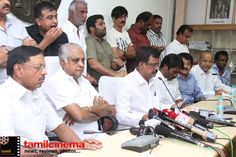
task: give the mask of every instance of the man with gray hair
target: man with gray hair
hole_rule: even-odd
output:
[[[83,27],[86,21],[88,12],[87,3],[86,4],[85,0],[73,0],[70,4],[68,11],[68,18],[62,25],[62,29],[67,35],[69,42],[71,42],[79,44],[83,50],[85,57],[86,58],[87,58],[86,51],[87,47],[85,41],[84,27]],[[93,84],[97,83],[96,82],[96,81],[92,76],[88,75],[87,74],[87,62],[85,62],[84,65],[84,71],[83,73],[89,81]]]
[[[92,85],[82,75],[84,67],[84,63],[85,59],[84,54],[82,49],[79,45],[72,43],[68,43],[61,46],[58,53],[61,67],[57,71],[56,73],[45,82],[44,91],[49,100],[60,118],[63,119],[68,114],[76,123],[70,127],[74,131],[83,139],[89,137],[95,138],[96,134],[88,135],[83,134],[83,131],[87,130],[91,130],[98,131],[98,125],[96,121],[102,117],[110,115],[115,114],[114,106],[109,105],[106,101],[101,98],[98,93]]]

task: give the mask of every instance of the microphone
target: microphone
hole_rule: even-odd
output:
[[[182,140],[188,142],[198,145],[202,147],[205,145],[203,144],[196,139],[186,134],[181,133],[176,131],[174,131],[167,127],[162,125],[157,126],[155,128],[155,132],[160,135],[162,135],[166,137],[171,137]]]
[[[215,117],[210,117],[207,119],[211,122],[221,124],[223,125],[236,127],[236,123],[234,122],[222,119],[214,118]]]
[[[196,134],[201,136],[203,140],[211,142],[215,142],[216,141],[217,135],[211,132],[205,130],[201,130],[200,128],[190,125],[186,125],[177,121],[173,119],[168,117],[168,115],[166,115],[166,114],[162,112],[163,113],[159,113],[159,117],[163,119],[167,120],[171,122],[181,126],[191,131]]]
[[[213,124],[207,120],[206,119],[205,117],[200,115],[198,112],[191,111],[187,114],[190,116],[194,118],[195,119],[195,123],[199,124],[205,127],[212,129],[213,128]]]
[[[171,97],[174,103],[180,112],[181,112],[181,110],[179,106],[177,106],[179,105],[175,103],[175,100],[173,96],[169,90],[165,83],[161,77],[158,77],[159,80],[161,80],[166,89]]]
[[[98,134],[96,133],[100,134],[98,133],[104,133],[113,134],[118,131],[122,131],[129,130],[133,127],[130,128],[129,126],[129,128],[119,129],[112,131],[101,131],[87,130],[83,130],[83,134]]]
[[[226,77],[219,75],[221,74],[216,73],[212,73],[212,75],[215,75],[220,76],[220,79],[222,83],[223,83],[223,82],[222,78],[226,80],[227,82],[231,82],[230,81],[228,78],[224,78]]]

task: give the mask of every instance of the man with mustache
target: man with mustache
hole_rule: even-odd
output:
[[[189,105],[194,103],[205,99],[205,98],[198,85],[196,78],[190,72],[191,69],[193,64],[193,57],[188,53],[181,53],[178,55],[182,58],[183,62],[183,68],[181,69],[177,78],[179,84],[179,88],[181,95],[182,99],[185,99],[185,104],[187,104]]]
[[[150,27],[150,28],[147,33],[147,36],[151,44],[151,46],[157,49],[162,52],[165,49],[166,45],[166,40],[162,32],[161,31],[163,19],[162,18],[160,15],[153,15],[153,22],[151,26]]]
[[[7,78],[6,69],[6,65],[8,57],[8,51],[14,48],[15,47],[22,45],[28,45],[37,46],[36,42],[33,39],[29,38],[29,36],[25,28],[21,22],[15,18],[12,18],[14,17],[8,15],[10,12],[10,1],[8,0],[1,0],[0,3],[0,84],[2,84]]]
[[[147,11],[140,13],[136,18],[135,24],[132,24],[128,31],[130,37],[132,42],[135,49],[136,50],[141,47],[146,46],[151,46],[149,41],[146,35],[147,32],[149,28],[152,24],[153,20],[153,16],[151,12]],[[127,63],[126,64],[128,73],[133,71],[134,70],[136,66],[135,57],[133,58],[127,59]]]
[[[178,82],[176,78],[178,74],[182,68],[183,65],[182,60],[178,55],[174,54],[170,54],[166,56],[165,56],[161,62],[160,66],[160,70],[156,74],[152,91],[154,93],[154,97],[156,106],[155,107],[161,110],[164,109],[169,109],[172,107],[176,108],[176,104],[178,104],[183,101],[180,94]]]
[[[156,74],[158,70],[159,66],[159,59],[160,53],[158,50],[151,47],[140,47],[136,52],[136,57],[137,65],[134,71],[130,73],[126,76],[122,78],[119,84],[119,89],[116,96],[116,106],[115,104],[116,112],[116,116],[120,124],[132,126],[138,126],[140,119],[147,120],[148,118],[148,114],[149,109],[154,107],[153,105],[157,102],[153,102],[152,93],[150,87],[152,84],[153,78]]]
[[[133,47],[131,40],[127,31],[122,28],[125,26],[126,20],[128,16],[128,12],[125,7],[121,6],[116,6],[112,11],[111,16],[114,24],[112,28],[108,31],[107,36],[107,40],[110,44],[112,48],[113,52],[113,53],[117,59],[121,59],[124,63],[125,65],[127,58],[134,58],[135,56],[135,50]]]
[[[116,59],[115,58],[112,52],[112,49],[109,43],[104,39],[103,38],[106,34],[106,28],[103,16],[99,14],[98,14],[90,16],[87,20],[86,25],[89,34],[86,38],[87,50],[88,59],[87,57],[88,65],[88,73],[98,81],[102,75],[116,77],[121,77],[126,75],[126,71],[121,69],[121,70],[118,69],[122,68],[124,66],[123,63]]]
[[[37,88],[41,87],[47,73],[45,67],[45,63],[43,53],[40,49],[35,47],[29,46],[21,46],[12,50],[9,54],[9,58],[7,62],[7,73],[10,77],[0,86],[0,97],[1,101],[0,106],[0,136],[21,136],[21,145],[22,145],[26,142],[42,142],[49,139],[45,134],[45,130],[54,132],[59,138],[62,142],[72,142],[81,141],[79,137],[68,127],[59,119],[44,96],[44,94]],[[88,139],[90,140],[84,140],[85,144],[85,149],[99,149],[102,147],[101,143],[95,140]],[[49,156],[49,154],[34,153],[28,154],[24,151],[28,149],[27,147],[21,146],[21,152],[21,156]],[[51,148],[47,148],[49,149],[58,151],[64,148]]]
[[[44,56],[57,56],[58,54],[58,50],[61,44],[68,43],[68,39],[66,34],[58,27],[57,12],[55,6],[51,3],[47,1],[42,1],[44,2],[40,2],[34,6],[34,12],[35,24],[32,25],[26,28],[30,36],[39,44],[39,48],[43,50],[44,52]]]

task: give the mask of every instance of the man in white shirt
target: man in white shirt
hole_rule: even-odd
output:
[[[113,54],[114,54],[116,59],[121,59],[124,63],[125,65],[127,58],[134,58],[135,56],[135,50],[132,44],[131,40],[127,31],[122,28],[125,26],[127,17],[128,17],[128,12],[125,7],[121,6],[116,6],[112,11],[111,16],[114,24],[112,28],[108,31],[107,36],[107,40],[111,46],[112,48]]]
[[[7,73],[10,77],[1,85],[0,90],[0,97],[1,101],[0,106],[0,136],[21,136],[21,144],[27,142],[42,142],[49,139],[45,135],[45,131],[53,131],[59,138],[61,140],[65,142],[71,142],[80,141],[79,137],[59,119],[47,101],[42,93],[38,89],[42,84],[44,82],[45,76],[47,73],[45,69],[45,63],[43,53],[40,49],[30,46],[22,46],[16,48],[9,53],[9,59],[7,63]],[[102,147],[98,141],[92,141],[92,145],[89,143],[87,143],[88,148],[96,149]],[[26,155],[24,150],[28,148],[22,147],[21,156]],[[40,155],[38,154],[29,154],[32,156],[36,155]]]
[[[54,75],[45,82],[44,89],[45,94],[47,95],[59,117],[62,119],[65,117],[66,113],[70,116],[77,122],[71,126],[72,130],[83,139],[90,137],[95,137],[99,134],[83,134],[83,131],[87,130],[91,130],[98,131],[98,127],[97,120],[104,116],[108,116],[115,112],[114,106],[109,105],[106,101],[101,98],[95,88],[90,84],[88,80],[83,77],[82,74],[84,68],[84,64],[85,58],[83,51],[79,45],[72,43],[69,43],[62,45],[58,52],[61,66]]]
[[[10,13],[10,1],[8,0],[1,0],[0,3],[0,84],[1,84],[7,79],[6,70],[6,66],[8,55],[8,51],[18,46],[23,45],[36,45],[36,42],[30,38],[29,37],[25,28],[21,22],[15,18],[11,17],[8,15],[6,15]]]
[[[231,87],[228,86],[222,83],[220,79],[216,76],[218,75],[213,75],[213,73],[216,73],[210,70],[212,66],[213,62],[213,57],[211,53],[212,52],[206,51],[204,52],[202,52],[199,59],[199,64],[195,66],[191,69],[191,72],[195,77],[198,83],[198,85],[206,98],[208,98],[214,95],[221,95],[224,91],[224,93],[231,92]]]
[[[83,50],[86,59],[87,57],[87,56],[86,52],[87,48],[85,40],[85,30],[84,25],[86,21],[88,12],[87,3],[83,0],[73,0],[70,4],[68,11],[69,15],[67,20],[63,23],[61,27],[62,29],[66,34],[70,43],[76,43],[80,45],[80,46]],[[96,84],[97,83],[96,81],[91,75],[87,74],[87,62],[84,62],[84,71],[83,73],[86,77],[92,84]]]
[[[138,125],[141,119],[145,120],[149,119],[147,117],[148,110],[153,107],[151,91],[150,91],[149,87],[151,83],[151,79],[156,73],[158,69],[160,52],[154,48],[148,47],[143,47],[139,49],[138,48],[136,56],[137,66],[135,70],[123,78],[120,83],[116,98],[116,116],[120,124],[128,125],[130,126],[134,126]]]
[[[193,30],[189,25],[181,25],[177,31],[176,34],[176,39],[175,39],[166,47],[165,51],[165,55],[172,54],[170,53],[179,54],[183,52],[188,53],[189,53],[189,50],[187,45],[189,44],[189,40],[192,34]]]
[[[176,107],[176,104],[179,104],[182,100],[177,79],[176,77],[182,68],[183,65],[182,60],[178,55],[174,54],[170,54],[166,56],[165,56],[161,62],[160,69],[157,73],[154,80],[154,85],[152,89],[152,92],[154,92],[154,96],[155,106],[156,108],[161,110],[164,109],[169,109],[172,107]],[[180,107],[182,106],[177,106]]]

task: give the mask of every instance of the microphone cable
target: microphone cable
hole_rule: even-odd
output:
[[[217,147],[212,146],[206,143],[204,143],[204,147],[209,148],[215,151],[219,156],[220,157],[226,157],[225,153],[222,151],[224,150],[222,150]]]
[[[230,136],[226,134],[220,130],[216,128],[212,128],[215,130],[227,137],[227,138],[224,139],[228,139],[230,141],[231,149],[231,157],[234,157],[234,149],[233,140],[229,137]]]

